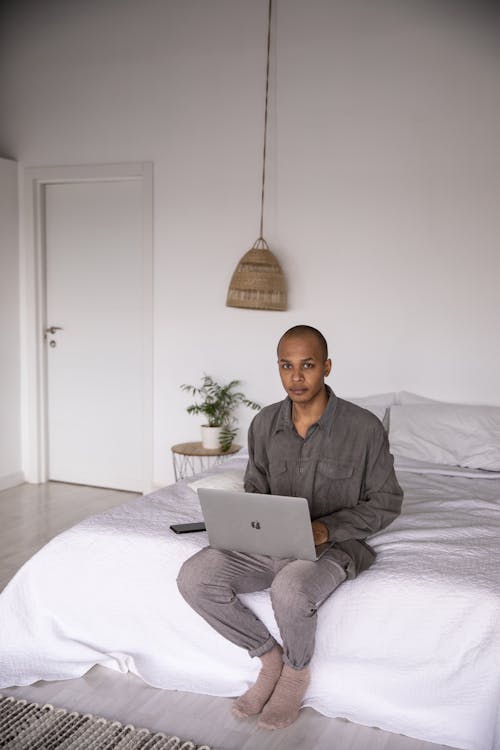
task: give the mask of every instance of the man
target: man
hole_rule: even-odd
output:
[[[220,633],[261,660],[262,666],[256,683],[233,704],[233,713],[240,718],[261,714],[258,726],[269,729],[286,727],[296,719],[309,682],[309,663],[313,654],[318,608],[346,578],[352,578],[370,566],[376,555],[363,540],[389,524],[400,512],[403,493],[396,479],[386,433],[380,421],[371,413],[337,397],[324,381],[332,368],[325,339],[317,329],[303,325],[288,329],[278,343],[278,362],[281,380],[287,395],[284,401],[265,407],[254,419],[250,427],[248,440],[249,456],[244,485],[245,491],[306,497],[309,503],[315,544],[330,542],[331,546],[317,562],[283,559],[205,548],[184,563],[178,581],[180,591],[193,608]],[[277,643],[260,620],[242,604],[237,595],[269,588],[283,647]]]

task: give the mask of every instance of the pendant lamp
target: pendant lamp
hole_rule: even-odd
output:
[[[279,311],[287,309],[287,295],[285,278],[279,262],[269,248],[263,236],[265,189],[268,105],[272,4],[272,0],[269,0],[267,40],[267,58],[265,92],[264,127],[262,166],[260,229],[258,238],[252,247],[240,260],[232,276],[227,295],[226,305],[230,307]]]

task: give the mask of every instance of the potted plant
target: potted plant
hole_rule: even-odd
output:
[[[191,414],[203,414],[207,420],[207,424],[202,426],[202,443],[205,448],[214,449],[220,448],[224,452],[228,451],[237,433],[237,420],[233,413],[240,404],[255,410],[260,409],[260,405],[246,398],[242,392],[235,390],[242,381],[233,380],[224,385],[219,384],[210,376],[205,374],[202,379],[202,383],[200,387],[184,384],[179,387],[189,393],[195,398],[195,402],[187,407],[187,412]]]

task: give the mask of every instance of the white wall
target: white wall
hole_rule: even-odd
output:
[[[19,270],[18,251],[18,226],[17,163],[0,158],[0,491],[23,481],[21,454],[20,342]]]
[[[290,311],[283,313],[241,311],[224,307],[227,286],[237,261],[258,235],[267,0],[88,0],[84,2],[14,0],[4,3],[0,151],[30,166],[152,160],[155,170],[155,479],[159,484],[171,479],[169,445],[198,437],[198,420],[185,414],[186,399],[178,384],[197,382],[204,371],[222,379],[242,378],[247,396],[265,403],[282,397],[274,362],[275,343],[282,330],[303,321],[320,327],[329,340],[334,365],[330,383],[342,396],[405,389],[442,399],[500,404],[499,302],[500,170],[500,53],[496,35],[498,16],[491,3],[435,0],[275,0],[269,155],[265,235],[289,278]],[[241,424],[245,428],[251,415],[243,412]]]

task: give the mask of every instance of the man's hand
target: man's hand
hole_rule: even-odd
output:
[[[319,521],[313,521],[312,525],[314,544],[317,545],[328,542],[328,528],[323,522]]]

